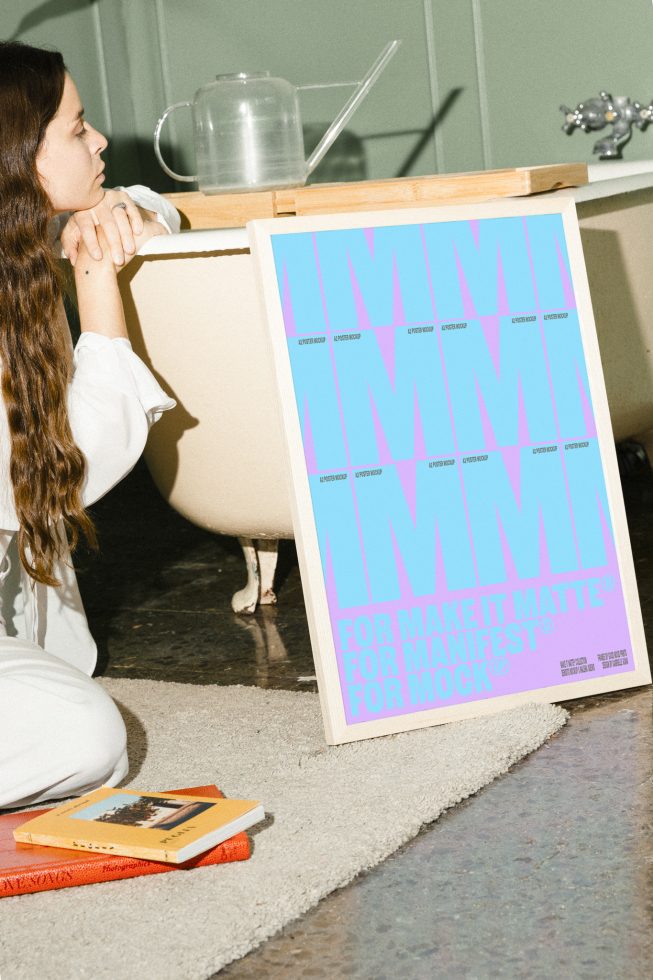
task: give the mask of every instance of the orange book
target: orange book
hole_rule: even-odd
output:
[[[181,864],[174,864],[136,858],[19,843],[14,840],[13,832],[19,825],[53,808],[41,810],[23,811],[0,815],[0,898],[27,893],[172,871],[185,870],[215,864],[248,859],[251,853],[249,839],[246,833],[242,832],[214,847]],[[166,791],[169,795],[189,795],[222,798],[224,794],[214,785]]]

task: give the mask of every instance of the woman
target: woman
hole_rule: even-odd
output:
[[[97,653],[86,622],[70,557],[80,537],[95,546],[94,528],[85,508],[128,474],[143,450],[150,424],[174,405],[130,347],[117,281],[117,270],[149,236],[166,231],[145,211],[145,222],[127,194],[102,189],[106,139],[85,121],[79,96],[60,54],[15,43],[0,43],[0,361],[2,392],[0,403],[0,595],[4,603],[0,620],[0,809],[80,794],[102,784],[115,785],[127,774],[126,730],[114,703],[91,678]],[[52,230],[67,212],[77,212],[61,236],[63,251],[72,260],[82,334],[73,353],[63,308],[56,262],[52,248]],[[9,588],[12,547],[20,586],[15,600]]]

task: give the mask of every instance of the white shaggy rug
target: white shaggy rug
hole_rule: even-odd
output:
[[[117,702],[128,725],[131,766],[127,784],[150,792],[215,782],[228,796],[261,799],[269,818],[252,831],[253,851],[250,861],[9,898],[0,899],[0,977],[4,980],[49,980],[53,978],[136,980],[149,975],[161,980],[204,980],[233,960],[242,956],[359,873],[379,863],[449,807],[475,793],[548,738],[566,722],[566,711],[550,705],[527,705],[492,716],[334,747],[325,746],[317,695],[236,686],[224,687],[103,678],[99,681]]]

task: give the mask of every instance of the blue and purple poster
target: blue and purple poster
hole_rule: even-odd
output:
[[[596,679],[603,690],[631,686],[636,663],[583,340],[562,213],[363,225],[360,215],[348,215],[350,226],[269,235],[306,471],[346,727]]]

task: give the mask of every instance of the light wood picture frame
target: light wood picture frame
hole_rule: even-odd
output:
[[[650,683],[651,678],[602,370],[574,203],[569,195],[443,207],[251,221],[247,227],[269,334],[287,455],[295,535],[327,742],[335,744],[486,714],[529,702],[553,702]]]

